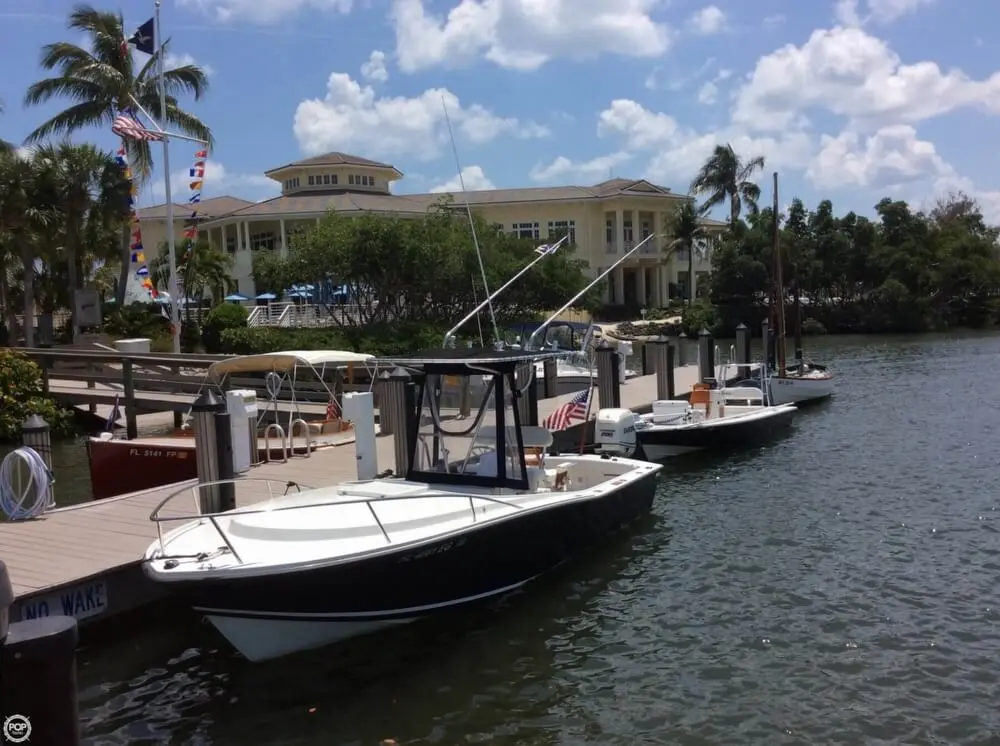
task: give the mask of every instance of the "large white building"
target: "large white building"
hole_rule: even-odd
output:
[[[607,302],[652,307],[665,306],[671,297],[687,297],[688,257],[686,250],[671,250],[670,227],[677,209],[692,198],[644,180],[615,178],[590,186],[536,187],[465,192],[456,199],[512,234],[541,241],[553,233],[569,232],[578,257],[586,262],[592,277],[598,275],[651,232],[659,235],[611,273],[606,292]],[[201,202],[200,236],[234,256],[234,276],[240,292],[251,297],[257,293],[252,278],[252,252],[258,250],[288,252],[288,237],[294,229],[317,222],[330,209],[349,216],[369,212],[407,217],[424,214],[442,194],[393,194],[390,186],[404,176],[394,166],[343,153],[333,152],[283,165],[265,174],[281,184],[281,195],[258,203],[225,196]],[[166,240],[166,205],[144,209],[141,214],[145,245],[154,248]],[[695,285],[710,270],[707,252],[695,252]],[[175,230],[180,236],[189,206],[175,207]],[[704,219],[706,227],[724,229],[726,224]]]

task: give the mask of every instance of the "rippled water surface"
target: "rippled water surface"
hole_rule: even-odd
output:
[[[668,465],[652,517],[590,557],[539,583],[503,605],[263,665],[245,663],[207,626],[194,619],[179,619],[81,654],[81,700],[86,734],[92,743],[266,746],[281,744],[374,745],[389,737],[399,744],[827,744],[1000,744],[1000,593],[1000,476],[998,466],[1000,336],[942,336],[886,339],[830,339],[808,344],[815,357],[831,363],[840,375],[836,399],[800,414],[793,433],[783,440],[730,458],[702,458]]]

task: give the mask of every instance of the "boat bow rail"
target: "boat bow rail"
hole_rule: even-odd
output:
[[[416,489],[410,492],[393,494],[387,489],[373,496],[351,496],[350,489],[376,484],[379,480],[347,483],[339,486],[337,491],[345,498],[287,505],[271,505],[275,499],[288,496],[293,488],[297,493],[315,488],[292,481],[248,478],[236,478],[192,485],[175,491],[162,500],[150,513],[150,520],[156,523],[159,552],[156,556],[148,556],[146,560],[209,559],[211,553],[174,555],[167,554],[162,525],[169,522],[195,522],[199,525],[207,521],[223,541],[226,549],[239,564],[246,564],[233,543],[233,536],[218,522],[221,518],[232,519],[240,516],[322,508],[338,508],[355,505],[365,505],[387,545],[394,542],[374,507],[374,503],[445,498],[467,501],[473,523],[478,520],[477,508],[484,507],[476,503],[490,503],[519,511],[526,508],[505,498],[518,496],[517,493],[502,497],[479,493],[440,491],[425,491],[420,484],[412,484]],[[269,493],[268,501],[256,506],[212,513],[201,512],[198,488],[249,482],[265,483]],[[197,511],[192,514],[164,516],[159,514],[167,504],[188,491],[192,494]],[[284,491],[277,495],[272,485],[279,485]]]

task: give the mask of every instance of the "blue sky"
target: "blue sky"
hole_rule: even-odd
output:
[[[396,192],[422,192],[454,185],[457,171],[443,116],[442,95],[447,103],[468,188],[595,183],[611,175],[646,179],[683,192],[697,168],[718,142],[730,142],[744,156],[764,154],[769,164],[761,180],[768,201],[770,171],[781,172],[783,205],[796,195],[810,205],[829,197],[837,209],[870,213],[874,202],[886,195],[923,204],[959,188],[978,198],[990,218],[1000,222],[1000,154],[994,145],[1000,111],[1000,65],[994,51],[1000,41],[1000,6],[993,0],[848,0],[743,2],[686,0],[163,0],[163,22],[173,58],[194,60],[210,69],[211,91],[203,101],[187,103],[216,133],[203,195],[231,194],[257,200],[277,193],[263,171],[304,156],[336,149],[390,162],[406,174]],[[5,104],[0,136],[17,142],[60,105],[23,109],[25,87],[43,75],[37,63],[44,42],[81,40],[64,23],[72,3],[61,0],[0,0],[0,96]],[[130,28],[152,16],[153,3],[129,2],[124,8]],[[182,142],[171,148],[172,172],[186,170],[195,148]],[[143,205],[162,200],[161,173],[140,197]],[[111,149],[117,143],[109,131],[81,134]]]

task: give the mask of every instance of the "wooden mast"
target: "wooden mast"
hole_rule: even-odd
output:
[[[780,248],[779,210],[778,187],[778,172],[773,172],[773,258],[774,310],[776,318],[776,338],[778,373],[778,377],[786,377],[786,367],[784,293],[782,271],[782,264]]]

